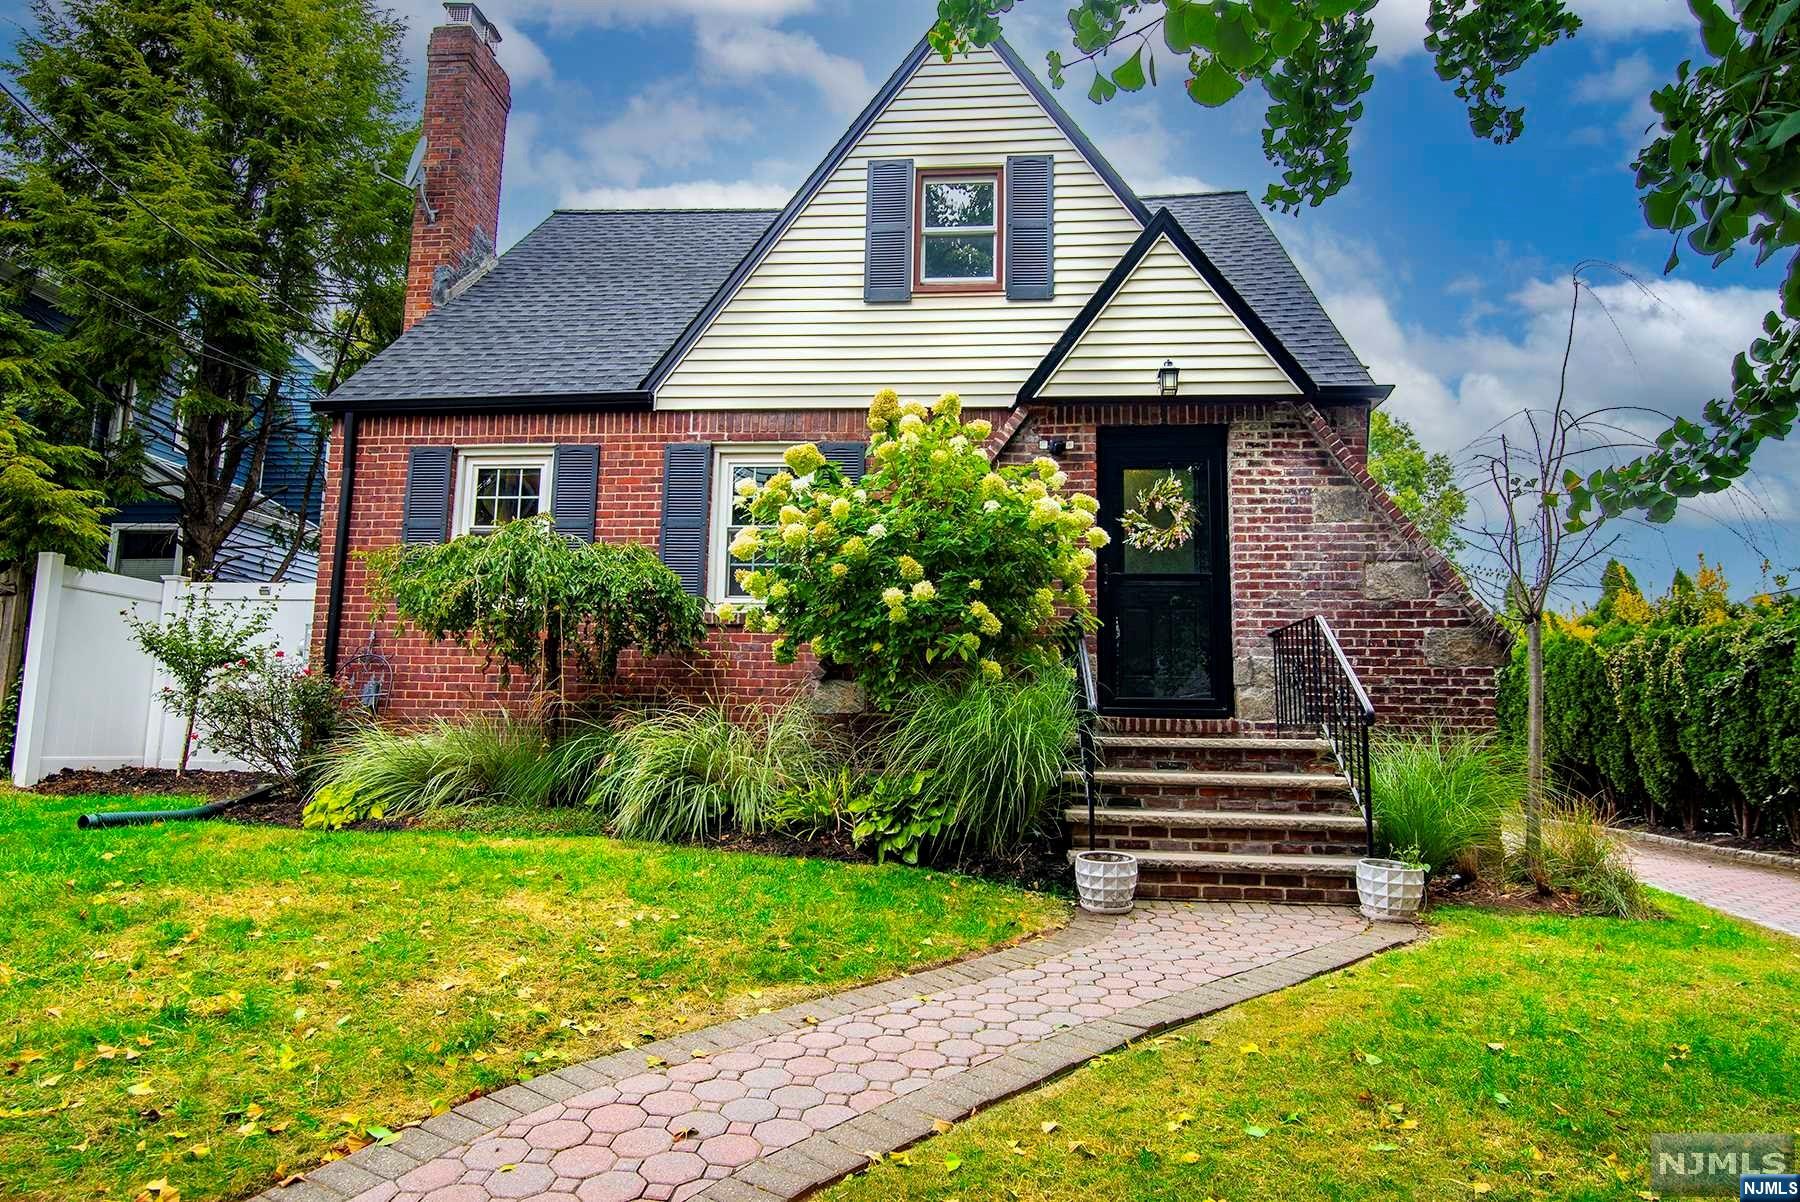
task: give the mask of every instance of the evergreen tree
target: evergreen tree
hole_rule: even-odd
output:
[[[366,359],[365,338],[393,328],[377,313],[403,268],[411,196],[380,178],[397,167],[410,136],[403,125],[401,23],[369,0],[37,0],[37,35],[21,41],[10,66],[32,111],[0,105],[0,256],[55,283],[73,323],[65,335],[71,359],[86,379],[122,398],[173,397],[172,443],[182,447],[181,539],[194,575],[211,576],[222,545],[254,505],[254,494],[237,483],[257,480],[272,441],[297,433],[281,389],[299,344],[311,344],[335,359]],[[347,338],[332,336],[340,312]]]

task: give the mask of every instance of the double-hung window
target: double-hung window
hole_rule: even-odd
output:
[[[918,291],[996,290],[1002,286],[1002,219],[1003,193],[1000,170],[919,171],[916,286]]]
[[[784,469],[781,446],[749,447],[722,446],[716,451],[712,495],[712,562],[709,574],[711,599],[739,601],[749,599],[737,578],[739,572],[766,566],[758,558],[740,559],[731,555],[729,546],[741,530],[754,523],[750,516],[748,499],[738,491],[746,480],[760,486]]]
[[[552,452],[550,448],[473,448],[461,450],[456,499],[455,534],[489,534],[507,521],[531,517],[547,511],[550,496]]]

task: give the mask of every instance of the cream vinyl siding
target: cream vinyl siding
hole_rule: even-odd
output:
[[[1300,391],[1241,321],[1166,236],[1153,245],[1037,393],[1043,398],[1144,398],[1157,396],[1157,372],[1166,359],[1179,366],[1181,397],[1229,395],[1291,395]]]
[[[659,388],[655,405],[661,409],[861,407],[883,386],[921,399],[954,390],[973,406],[1010,406],[1023,383],[1141,230],[1135,218],[1000,58],[984,51],[948,63],[930,55]],[[1003,166],[1008,155],[1054,155],[1055,299],[1011,302],[1003,294],[915,295],[909,302],[867,303],[863,298],[867,163],[874,158],[913,158],[918,169]]]

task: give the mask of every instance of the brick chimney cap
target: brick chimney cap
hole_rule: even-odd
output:
[[[447,15],[447,24],[460,24],[472,26],[482,43],[490,46],[499,44],[502,40],[500,32],[485,16],[476,4],[463,0],[446,0],[444,5]]]

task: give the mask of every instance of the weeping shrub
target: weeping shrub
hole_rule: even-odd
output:
[[[1435,873],[1453,865],[1475,871],[1481,864],[1497,862],[1502,852],[1501,836],[1506,823],[1519,811],[1526,784],[1524,764],[1513,750],[1488,737],[1433,728],[1426,731],[1381,739],[1372,751],[1371,766],[1377,840],[1388,852],[1411,851]]]
[[[769,830],[782,798],[840,769],[845,757],[837,737],[802,705],[794,704],[739,721],[715,706],[680,706],[647,715],[620,728],[585,800],[609,814],[614,831],[624,838],[666,841],[697,841],[729,824],[750,834]]]
[[[999,855],[1011,850],[1039,824],[1067,769],[1073,767],[1076,730],[1071,681],[1061,669],[994,679],[983,676],[917,689],[902,700],[891,728],[879,742],[886,776],[904,778],[923,775],[923,796],[946,806],[938,847],[958,854]]]

